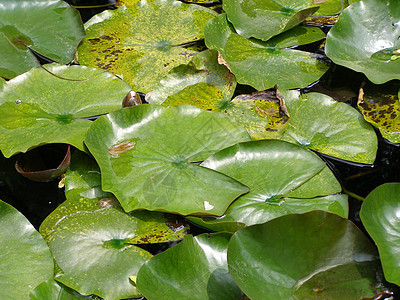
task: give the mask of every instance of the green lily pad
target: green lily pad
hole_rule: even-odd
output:
[[[400,105],[399,100],[400,96],[398,92],[399,85],[390,83],[380,86],[375,85],[371,86],[366,86],[359,95],[358,107],[366,121],[378,128],[383,137],[393,143],[400,143]]]
[[[0,133],[2,137],[0,141],[0,148],[4,156],[8,157],[19,152],[24,152],[39,145],[50,143],[66,143],[71,144],[79,149],[84,151],[83,139],[92,122],[87,118],[107,113],[120,108],[123,99],[130,89],[126,83],[109,73],[99,70],[82,66],[64,66],[53,64],[38,69],[34,69],[9,81],[0,87]]]
[[[373,129],[362,117],[357,111],[350,106],[344,103],[337,102],[328,96],[317,93],[311,93],[302,95],[297,91],[282,92],[290,117],[287,125],[281,139],[298,144],[304,147],[338,158],[359,163],[372,164],[375,160],[377,148],[377,138]]]
[[[213,50],[207,50],[195,55],[190,63],[186,65],[182,65],[175,68],[170,72],[168,76],[161,80],[160,84],[151,92],[146,95],[146,100],[150,103],[162,104],[166,106],[173,106],[181,104],[189,104],[204,109],[215,109],[220,101],[225,100],[230,100],[234,92],[236,85],[236,80],[232,73],[224,66],[219,64],[217,51]]]
[[[42,283],[35,288],[29,295],[31,300],[55,300],[53,299],[62,300],[76,300],[87,299],[87,297],[80,296],[78,293],[52,279],[51,279]],[[93,297],[88,299],[94,299]]]
[[[398,1],[394,0],[370,0],[353,3],[341,13],[339,20],[328,33],[325,47],[326,55],[336,63],[365,74],[371,82],[381,84],[393,79],[400,79],[400,58],[400,16],[400,11],[398,8]]]
[[[239,83],[250,85],[258,90],[263,90],[274,87],[277,83],[280,89],[286,89],[304,87],[317,80],[327,71],[328,66],[318,60],[319,56],[315,54],[288,48],[317,41],[324,38],[324,34],[319,28],[300,27],[296,27],[271,39],[267,42],[263,42],[245,39],[237,34],[231,25],[228,24],[225,14],[221,14],[210,21],[204,28],[205,37],[205,41],[208,48],[218,50],[230,68]]]
[[[40,66],[39,62],[30,50],[31,49],[46,57],[63,64],[70,62],[73,58],[79,43],[85,35],[83,25],[79,13],[72,7],[63,1],[50,1],[44,0],[26,1],[2,0],[0,7],[0,48],[2,49],[0,53],[0,76],[7,78],[12,78],[25,72],[34,67]]]
[[[39,284],[44,281],[52,278],[54,265],[50,251],[42,237],[40,235],[23,215],[10,205],[0,200],[0,295],[0,299],[27,299],[31,291]]]
[[[203,162],[202,166],[215,170],[231,177],[250,187],[249,193],[241,196],[232,203],[222,217],[215,218],[209,217],[203,217],[204,222],[214,226],[214,224],[234,226],[226,223],[242,223],[248,226],[265,222],[283,215],[293,213],[301,213],[313,210],[325,210],[346,217],[348,212],[347,196],[338,194],[341,190],[340,185],[322,160],[313,153],[293,144],[276,140],[264,140],[238,144],[220,151]]]
[[[228,20],[232,23],[237,33],[244,38],[256,38],[265,41],[273,37],[298,25],[308,17],[318,10],[318,6],[314,5],[314,0],[254,0],[229,0],[223,2],[223,8],[227,15]]]
[[[241,299],[243,294],[234,281],[228,271],[226,254],[231,234],[219,233],[217,234],[204,234],[194,237],[188,234],[185,238],[184,241],[162,253],[148,260],[140,269],[137,278],[137,286],[140,292],[148,299],[209,299],[221,300],[226,299]]]
[[[351,222],[336,215],[319,211],[315,211],[301,215],[295,214],[283,216],[266,223],[252,226],[238,231],[232,236],[228,249],[228,269],[235,281],[248,297],[255,300],[262,299],[351,299],[371,298],[380,292],[379,287],[381,283],[377,279],[380,269],[379,260],[374,246],[362,232]]]
[[[112,11],[108,10],[95,16],[85,24],[87,37],[83,40],[78,50],[80,63],[106,70],[119,75],[132,86],[134,90],[146,93],[154,89],[170,70],[179,65],[188,63],[197,52],[184,47],[185,44],[203,39],[203,28],[207,21],[216,15],[215,11],[196,5],[190,5],[174,0],[157,0],[153,1],[141,1],[135,6],[124,6]]]
[[[6,82],[4,78],[0,77],[0,89],[2,85],[6,83]]]
[[[171,108],[167,108],[157,105],[139,105],[114,112],[95,121],[89,130],[85,140],[86,144],[101,168],[103,190],[112,192],[117,198],[126,211],[141,209],[165,211],[186,215],[196,213],[221,215],[235,198],[246,192],[248,188],[229,177],[192,163],[202,161],[217,151],[241,141],[246,141],[250,139],[245,129],[222,114],[202,110],[192,106],[181,105]]]
[[[114,206],[93,211],[83,211],[67,216],[59,221],[50,234],[49,247],[60,270],[54,278],[60,282],[84,295],[94,294],[106,299],[115,300],[140,296],[135,287],[130,281],[129,276],[135,276],[143,263],[153,255],[134,245],[137,238],[138,221]]]
[[[73,154],[70,168],[65,175],[65,193],[67,200],[58,206],[42,223],[40,227],[40,232],[47,242],[49,241],[53,230],[55,230],[59,221],[67,217],[87,212],[94,212],[104,207],[106,208],[119,205],[119,203],[111,193],[104,192],[101,188],[101,176],[99,168],[95,161],[83,152],[77,151]],[[188,227],[172,215],[165,216],[163,213],[143,211],[139,211],[128,214],[137,224],[136,235],[130,242],[138,244],[160,243],[174,241],[183,239],[186,234]]]
[[[363,224],[370,235],[377,245],[382,264],[384,274],[387,281],[400,285],[400,211],[400,183],[386,183],[373,190],[367,197],[363,203],[361,208],[360,215]]]

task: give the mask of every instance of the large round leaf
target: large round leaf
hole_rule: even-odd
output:
[[[202,165],[227,175],[250,187],[250,191],[233,202],[222,217],[216,218],[205,218],[205,222],[211,224],[229,222],[238,222],[251,225],[265,222],[288,213],[301,213],[313,210],[325,210],[336,213],[342,216],[347,216],[347,198],[343,195],[331,195],[341,191],[341,187],[330,170],[326,169],[325,163],[315,154],[300,147],[286,142],[274,140],[259,141],[243,143],[224,149],[204,161]],[[302,188],[306,183],[307,187]]]
[[[129,276],[136,276],[139,269],[144,262],[151,257],[150,253],[134,245],[137,234],[137,221],[116,207],[110,207],[95,211],[74,213],[60,220],[50,235],[49,244],[51,251],[60,270],[56,275],[55,279],[84,295],[94,294],[110,300],[135,297],[139,295],[134,285],[130,280]]]
[[[53,64],[38,69],[34,69],[9,81],[0,88],[0,133],[2,137],[0,141],[0,148],[4,156],[8,157],[19,152],[24,152],[36,146],[48,143],[69,143],[82,150],[84,149],[83,140],[86,133],[92,122],[87,118],[107,113],[120,108],[123,99],[130,89],[126,83],[109,73],[99,70],[82,66],[64,66]]]
[[[296,27],[271,39],[267,42],[262,42],[246,39],[238,35],[227,21],[224,13],[209,21],[204,29],[207,48],[218,50],[229,66],[239,83],[251,85],[258,90],[264,90],[273,87],[276,83],[282,89],[286,89],[304,87],[317,80],[327,71],[328,66],[318,60],[319,55],[288,48],[303,44],[310,43],[324,38],[323,32],[317,28]]]
[[[123,6],[113,11],[106,11],[94,17],[85,24],[87,36],[79,47],[79,63],[100,68],[122,76],[126,82],[130,83],[135,90],[145,93],[151,91],[170,70],[178,65],[188,63],[196,52],[182,47],[186,44],[203,38],[203,28],[207,21],[216,15],[212,10],[195,5],[190,5],[174,0],[157,0],[153,1],[141,1],[135,6]]]
[[[31,290],[43,281],[51,279],[53,275],[53,260],[49,249],[44,240],[24,216],[11,206],[0,200],[0,297],[2,299],[27,299]]]
[[[360,215],[362,221],[367,231],[375,242],[377,244],[382,263],[384,274],[387,281],[400,285],[400,183],[386,183],[373,190],[367,197],[363,203],[361,208]]]
[[[149,300],[174,299],[196,299],[200,300],[211,299],[217,300],[232,299],[241,299],[243,294],[237,286],[228,272],[226,256],[230,235],[225,233],[217,234],[204,234],[194,237],[191,235],[186,236],[183,242],[150,259],[143,265],[139,271],[137,279],[137,286],[140,292]]]
[[[114,112],[95,121],[88,132],[85,142],[91,152],[99,164],[102,175],[102,185],[104,190],[112,192],[120,202],[126,211],[142,209],[166,211],[187,214],[199,213],[217,215],[221,215],[236,197],[246,192],[248,188],[227,176],[192,163],[202,161],[217,151],[241,141],[245,141],[250,139],[244,128],[222,114],[206,111],[190,106],[182,105],[171,108],[167,108],[157,105],[139,105]]]
[[[314,0],[239,0],[225,0],[223,3],[223,8],[227,15],[228,19],[233,25],[238,34],[246,38],[254,37],[265,41],[278,34],[294,27],[318,10],[318,6],[314,4]]]
[[[399,5],[397,0],[364,0],[351,5],[342,12],[338,21],[329,32],[327,37],[325,50],[328,57],[336,63],[365,74],[373,83],[380,84],[393,79],[400,79],[400,13]]]
[[[281,217],[266,223],[245,228],[235,233],[231,239],[228,249],[228,265],[229,271],[235,281],[248,297],[255,300],[260,299],[360,299],[366,297],[372,297],[379,292],[378,287],[381,282],[377,281],[376,272],[380,270],[379,261],[374,246],[353,223],[336,215],[318,211],[300,215],[294,214]]]
[[[32,49],[42,55],[60,63],[69,63],[73,58],[79,43],[85,35],[83,25],[78,12],[63,1],[55,0],[24,0],[20,1],[10,0],[2,0],[0,4],[0,76],[8,78],[12,78],[29,70],[30,68],[39,66],[39,63],[30,49]]]

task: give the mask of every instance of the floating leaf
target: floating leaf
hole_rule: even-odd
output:
[[[206,299],[235,299],[239,300],[244,295],[237,286],[228,272],[226,256],[230,234],[222,233],[217,234],[204,234],[194,237],[188,234],[185,238],[184,241],[162,253],[150,259],[143,265],[139,271],[137,279],[137,286],[140,292],[148,299],[197,299],[201,300]]]
[[[146,95],[146,100],[150,103],[163,104],[166,106],[173,106],[181,104],[188,104],[196,106],[203,109],[215,109],[221,100],[230,100],[236,87],[236,81],[234,77],[225,66],[219,64],[217,52],[213,50],[207,50],[195,55],[191,62],[187,65],[182,65],[175,68],[170,72],[168,76],[161,80],[160,84],[151,92]]]
[[[88,118],[107,113],[120,108],[122,100],[130,88],[125,82],[107,72],[82,66],[64,66],[53,64],[45,66],[46,70],[42,69],[34,69],[9,81],[0,88],[0,133],[2,137],[0,141],[0,148],[4,156],[8,157],[19,152],[24,152],[39,145],[50,143],[64,143],[71,144],[80,149],[84,150],[83,139],[92,122]]]
[[[370,235],[377,245],[382,264],[383,269],[386,280],[399,285],[400,283],[400,208],[400,183],[386,183],[374,189],[367,197],[363,203],[361,208],[360,215],[363,224]]]
[[[361,115],[354,109],[350,106],[344,103],[337,102],[328,96],[322,94],[314,93],[305,94],[301,96],[298,91],[287,91],[281,93],[284,97],[290,116],[289,120],[281,139],[286,140],[325,154],[345,160],[361,163],[372,164],[375,159],[377,148],[377,138],[372,127],[364,121]]]
[[[129,276],[136,275],[142,264],[151,257],[150,253],[138,247],[134,246],[137,235],[138,221],[114,206],[93,211],[83,211],[65,217],[57,222],[56,227],[50,232],[49,246],[55,260],[60,269],[55,279],[84,295],[94,294],[106,299],[115,300],[140,296],[135,287],[129,280]]]
[[[327,56],[336,63],[365,74],[373,83],[380,84],[393,79],[400,79],[400,60],[395,58],[400,54],[393,53],[400,49],[400,12],[397,0],[369,0],[354,3],[342,12],[339,20],[328,33],[325,48]]]
[[[283,216],[263,224],[255,225],[236,232],[232,237],[228,249],[228,269],[235,281],[248,297],[255,300],[260,299],[351,299],[371,298],[378,293],[381,283],[376,278],[380,271],[380,266],[374,246],[358,229],[353,223],[336,215],[319,211],[315,211],[300,215],[295,214]]]
[[[209,22],[204,29],[207,48],[218,50],[230,68],[239,83],[251,85],[258,90],[263,90],[274,87],[277,83],[280,89],[286,89],[304,87],[317,80],[327,71],[328,66],[318,60],[319,56],[315,54],[288,48],[317,41],[324,38],[323,32],[319,28],[300,27],[296,27],[271,39],[267,42],[263,42],[246,39],[236,34],[233,28],[228,24],[225,14],[221,14]]]
[[[229,0],[223,2],[223,8],[227,15],[228,20],[232,23],[237,33],[245,38],[253,37],[265,41],[273,37],[298,25],[308,17],[318,10],[318,6],[315,5],[314,0],[298,0],[294,1],[290,0],[255,0]]]
[[[7,78],[12,78],[27,71],[33,67],[38,67],[39,63],[35,56],[30,50],[31,49],[48,58],[63,64],[70,62],[73,58],[79,43],[85,35],[83,25],[78,12],[72,7],[63,1],[50,1],[44,0],[26,1],[2,0],[0,6],[0,76]]]
[[[383,137],[394,143],[400,143],[400,108],[398,90],[398,84],[387,84],[380,86],[367,86],[363,89],[360,90],[358,102],[358,107],[367,122],[378,128]]]
[[[348,212],[347,196],[343,195],[332,195],[340,192],[341,188],[331,171],[327,169],[325,163],[315,154],[300,147],[286,142],[274,140],[266,140],[238,144],[220,151],[203,162],[202,165],[227,175],[250,187],[249,193],[241,196],[232,203],[222,217],[214,217],[203,218],[205,223],[222,225],[227,222],[240,223],[247,225],[259,224],[289,213],[301,213],[313,210],[326,210],[346,217]],[[309,185],[303,189],[302,185]],[[231,226],[234,224],[225,224]]]
[[[169,0],[157,0],[153,1],[141,1],[135,6],[123,6],[114,11],[107,10],[95,16],[85,24],[87,37],[83,40],[78,50],[80,63],[103,69],[122,76],[126,82],[132,85],[134,90],[146,93],[154,89],[170,70],[179,65],[188,63],[197,52],[184,47],[186,44],[203,39],[203,28],[207,21],[217,14],[211,10],[200,6],[185,4],[179,1]]]
[[[35,288],[29,295],[31,300],[55,300],[53,299],[62,300],[78,300],[86,298],[87,300],[87,297],[80,296],[80,295],[69,288],[63,285],[52,279],[51,279],[42,283]],[[92,297],[88,299],[93,299]]]
[[[0,200],[0,295],[0,299],[27,299],[31,291],[41,282],[52,278],[53,274],[53,260],[50,251],[42,237],[40,235],[23,215],[10,205]]]
[[[88,132],[85,142],[98,163],[102,173],[102,186],[104,190],[112,192],[117,198],[126,211],[141,209],[165,211],[178,213],[183,215],[196,213],[221,215],[235,198],[249,190],[245,186],[227,176],[192,163],[202,161],[217,151],[241,141],[249,140],[248,134],[240,125],[221,114],[202,110],[192,106],[181,105],[171,108],[167,108],[157,105],[139,105],[114,112],[95,121]],[[136,143],[134,148],[120,154],[117,158],[108,152],[111,147],[128,141]]]

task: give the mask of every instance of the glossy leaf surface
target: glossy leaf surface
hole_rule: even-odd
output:
[[[181,104],[189,104],[204,109],[215,109],[220,101],[225,100],[230,100],[236,87],[236,80],[233,74],[224,66],[219,64],[217,51],[213,50],[207,50],[195,55],[189,64],[176,67],[156,86],[154,90],[146,95],[146,100],[150,103],[162,104],[166,106],[175,106]]]
[[[42,283],[35,288],[29,295],[31,300],[55,300],[53,299],[62,300],[77,300],[84,299],[84,297],[54,280],[50,279]],[[93,299],[92,297],[88,299]]]
[[[298,27],[292,29],[273,38],[266,42],[258,42],[246,39],[238,35],[228,23],[225,14],[221,14],[207,23],[204,30],[206,44],[208,48],[218,50],[230,68],[239,83],[250,85],[258,90],[264,90],[272,87],[276,84],[282,89],[286,89],[304,87],[317,80],[327,71],[328,66],[317,60],[319,55],[287,48],[317,41],[324,38],[324,34],[321,30],[316,28]]]
[[[138,247],[134,246],[137,235],[138,224],[137,220],[114,206],[93,211],[82,211],[65,217],[57,222],[56,226],[51,232],[49,240],[50,249],[60,270],[56,275],[55,279],[84,295],[94,294],[106,299],[115,300],[134,297],[139,295],[135,287],[130,281],[129,276],[135,276],[143,263],[151,257],[150,253]]]
[[[327,56],[336,63],[365,74],[373,83],[380,84],[393,79],[400,79],[400,51],[400,38],[400,12],[398,1],[394,0],[365,0],[353,4],[343,11],[338,21],[328,33],[325,48]]]
[[[195,5],[189,5],[175,0],[156,0],[154,1],[141,1],[135,6],[123,6],[113,11],[109,10],[95,16],[85,24],[87,36],[80,45],[78,51],[80,63],[106,70],[119,75],[137,91],[145,93],[150,92],[171,69],[179,65],[188,63],[197,52],[183,47],[185,44],[203,39],[203,28],[207,21],[217,15],[212,10]]]
[[[229,204],[238,196],[246,192],[249,189],[231,178],[203,167],[192,164],[203,160],[221,149],[241,141],[245,141],[250,139],[244,128],[222,114],[205,111],[192,106],[183,105],[169,108],[157,105],[141,105],[114,112],[95,121],[88,132],[85,142],[98,163],[102,173],[102,184],[103,190],[112,192],[117,198],[126,211],[141,209],[156,210],[178,213],[183,215],[197,213],[221,215]]]
[[[0,297],[2,299],[27,299],[31,291],[41,282],[52,278],[53,274],[53,260],[49,249],[42,237],[40,235],[23,215],[10,205],[0,200]]]
[[[137,279],[137,286],[140,292],[149,300],[156,299],[200,299],[198,300],[209,299],[221,300],[228,299],[241,299],[243,294],[234,281],[228,271],[226,254],[230,235],[225,233],[217,234],[204,234],[194,237],[191,235],[186,236],[184,241],[147,261],[139,271]]]
[[[78,12],[72,7],[63,1],[31,0],[27,1],[2,0],[0,4],[0,76],[7,78],[12,78],[25,72],[34,67],[38,67],[39,63],[30,49],[31,49],[48,58],[63,64],[70,62],[73,58],[79,43],[85,35],[83,25]]]
[[[313,0],[252,0],[227,0],[223,2],[223,8],[227,15],[228,20],[232,23],[237,33],[245,38],[256,38],[265,41],[280,33],[288,30],[298,25],[308,17],[318,10],[318,6],[315,5]]]
[[[400,195],[400,183],[386,183],[374,189],[367,197],[363,203],[361,208],[360,215],[362,221],[367,231],[378,246],[379,255],[380,255],[385,278],[388,281],[400,285]]]
[[[300,215],[295,214],[283,216],[266,223],[252,226],[238,231],[232,236],[228,249],[228,269],[235,281],[248,297],[255,300],[262,299],[359,299],[366,297],[372,297],[379,292],[378,287],[381,283],[376,280],[376,274],[380,269],[379,261],[374,246],[353,223],[336,215],[319,211],[315,211]]]
[[[301,213],[312,210],[325,210],[336,213],[342,216],[347,216],[348,208],[347,197],[343,195],[330,195],[340,192],[341,188],[331,171],[325,169],[325,163],[313,153],[293,144],[275,140],[265,140],[252,142],[242,143],[220,151],[203,162],[202,165],[227,175],[239,181],[249,187],[250,191],[233,202],[222,217],[216,218],[204,218],[205,222],[213,223],[238,222],[247,225],[259,224],[289,213]],[[302,185],[309,185],[303,189]]]
[[[0,148],[4,155],[8,157],[19,152],[24,152],[39,145],[49,143],[67,143],[83,150],[83,139],[92,122],[87,118],[107,113],[120,108],[124,97],[130,89],[126,83],[109,73],[99,70],[82,66],[64,66],[54,64],[44,66],[48,72],[41,68],[32,70],[9,81],[0,88],[0,133],[2,137],[0,141]]]

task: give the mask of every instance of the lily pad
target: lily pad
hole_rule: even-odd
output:
[[[363,203],[361,208],[360,215],[363,224],[370,235],[377,245],[382,264],[384,274],[387,281],[400,285],[400,211],[400,183],[386,183],[373,190],[367,197]]]
[[[119,75],[132,86],[134,90],[146,93],[154,89],[162,79],[176,66],[188,63],[197,52],[183,47],[187,44],[203,39],[203,28],[207,21],[217,15],[213,10],[196,5],[190,5],[174,0],[157,0],[153,1],[140,1],[136,6],[126,5],[112,11],[108,10],[95,16],[85,24],[87,37],[83,40],[78,50],[80,63],[106,70]]]
[[[381,86],[373,85],[369,85],[360,90],[358,102],[358,107],[367,122],[378,128],[383,137],[393,143],[400,143],[400,107],[398,91],[399,84],[393,84],[389,83]]]
[[[170,72],[168,76],[161,80],[160,84],[151,92],[146,95],[146,100],[150,103],[162,104],[166,106],[173,106],[181,104],[189,104],[204,109],[215,109],[220,101],[225,100],[230,100],[234,92],[236,85],[236,80],[233,74],[224,66],[218,63],[218,53],[214,50],[207,50],[195,55],[190,63],[186,65],[182,65],[175,68]]]
[[[95,161],[85,153],[76,150],[72,158],[72,163],[70,168],[65,175],[65,193],[67,200],[58,206],[42,223],[40,227],[40,232],[45,239],[49,241],[53,230],[57,227],[58,222],[63,219],[70,216],[87,212],[93,212],[102,208],[115,207],[119,206],[118,200],[110,193],[104,192],[101,188],[101,176],[99,168]],[[138,211],[127,214],[135,221],[137,225],[135,238],[131,242],[138,244],[161,243],[179,240],[184,238],[188,227],[172,215],[164,216],[163,213],[143,211]]]
[[[64,66],[53,64],[38,69],[34,69],[9,81],[0,87],[0,133],[2,137],[0,141],[0,148],[3,154],[7,157],[20,152],[24,152],[37,146],[48,143],[64,143],[71,144],[79,149],[84,151],[83,139],[92,122],[88,118],[107,113],[120,108],[124,96],[130,91],[130,87],[120,79],[107,72],[83,66]]]
[[[258,90],[263,90],[274,87],[277,83],[280,89],[286,89],[304,87],[317,80],[327,71],[328,66],[318,60],[319,55],[288,48],[317,41],[324,38],[324,33],[317,28],[302,27],[298,26],[271,39],[267,42],[263,42],[245,39],[237,34],[231,25],[228,24],[225,14],[221,14],[210,21],[204,28],[206,47],[219,51],[239,83],[250,85]]]
[[[223,8],[227,15],[228,20],[232,23],[237,33],[244,38],[256,38],[265,41],[278,34],[288,30],[298,25],[308,17],[318,10],[318,6],[314,4],[315,0],[254,0],[228,0],[223,2]]]
[[[131,282],[128,276],[136,276],[139,269],[144,262],[153,255],[134,245],[137,238],[137,232],[138,224],[136,220],[118,208],[110,207],[88,212],[83,211],[67,216],[60,220],[50,234],[49,246],[60,271],[56,274],[55,279],[60,282],[84,295],[94,294],[106,299],[115,300],[123,298],[130,298],[140,296],[135,287]]]
[[[317,93],[311,93],[302,95],[297,91],[286,91],[282,92],[290,117],[287,125],[281,139],[298,144],[304,147],[338,158],[359,163],[372,164],[375,160],[377,148],[377,138],[373,129],[362,117],[357,111],[350,106],[344,103],[337,102],[328,96]]]
[[[198,300],[209,299],[221,300],[228,299],[241,299],[243,294],[234,281],[228,272],[227,259],[227,251],[228,245],[231,235],[224,233],[216,234],[204,234],[194,237],[188,234],[185,238],[184,241],[162,253],[148,260],[140,269],[137,278],[137,286],[140,292],[148,299],[200,299]]]
[[[55,300],[53,299],[62,300],[75,300],[88,299],[87,297],[80,296],[78,293],[52,279],[51,279],[42,283],[35,288],[29,295],[31,300]],[[93,299],[95,298],[88,298]]]
[[[266,223],[252,226],[238,231],[232,236],[228,249],[228,269],[235,281],[248,297],[252,299],[351,299],[371,298],[380,292],[379,287],[381,283],[375,278],[380,271],[380,266],[376,251],[373,245],[352,222],[336,215],[319,211],[315,211],[301,215],[295,214],[283,216]]]
[[[220,151],[203,162],[202,165],[227,175],[250,187],[249,193],[241,196],[232,203],[222,217],[214,218],[203,218],[204,222],[212,225],[229,222],[234,223],[242,223],[248,226],[265,222],[283,215],[293,213],[301,213],[313,210],[325,210],[346,217],[348,212],[347,196],[338,194],[342,189],[332,173],[321,159],[313,153],[293,144],[276,140],[265,140],[238,144]],[[303,189],[301,185],[307,185]],[[225,224],[231,226],[234,224]]]
[[[344,10],[341,14],[339,20],[328,33],[326,43],[325,50],[328,57],[336,63],[365,74],[371,82],[381,84],[393,79],[400,79],[400,58],[400,13],[397,0],[367,0],[354,3]]]
[[[0,200],[0,297],[2,299],[27,299],[31,291],[40,283],[53,277],[53,260],[49,249],[41,236],[23,215],[10,205]]]
[[[182,105],[171,108],[167,108],[157,105],[139,105],[111,113],[96,120],[89,130],[85,140],[86,144],[101,168],[103,190],[112,192],[117,198],[126,211],[141,209],[165,211],[186,215],[196,213],[221,215],[235,198],[248,191],[247,187],[229,177],[192,163],[202,161],[214,153],[233,144],[250,139],[245,129],[222,114],[202,110],[192,106]]]
[[[79,13],[72,7],[63,1],[49,1],[45,0],[25,1],[2,0],[0,6],[0,48],[2,49],[0,55],[0,76],[7,78],[12,78],[25,72],[34,67],[40,66],[39,62],[30,49],[35,51],[43,56],[63,64],[70,62],[73,58],[79,43],[85,36],[83,25]]]

